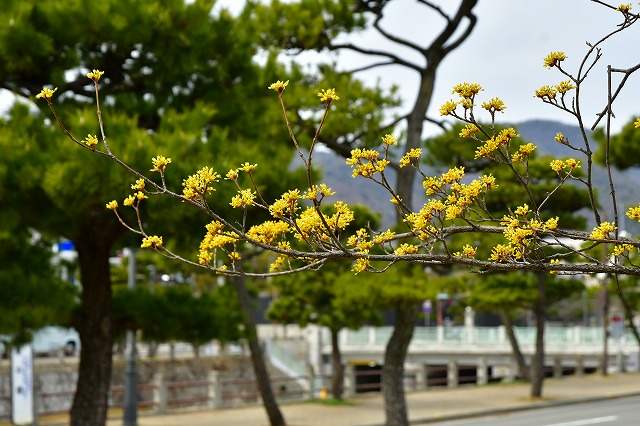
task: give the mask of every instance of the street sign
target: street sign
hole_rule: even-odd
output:
[[[610,316],[609,323],[609,332],[611,337],[615,339],[619,339],[623,337],[624,333],[624,315],[615,313]]]
[[[13,348],[11,352],[11,377],[12,399],[12,421],[14,425],[30,425],[34,423],[34,408],[33,385],[33,358],[31,345],[25,345],[19,348]]]

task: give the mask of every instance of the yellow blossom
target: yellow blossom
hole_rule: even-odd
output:
[[[137,179],[134,184],[131,185],[131,189],[140,191],[145,189],[145,180],[142,178],[139,179]]]
[[[413,148],[408,152],[401,158],[399,163],[401,168],[410,165],[412,160],[413,159],[417,160],[421,157],[422,153],[422,149],[420,148]]]
[[[382,138],[383,143],[390,146],[391,145],[396,145],[397,143],[397,141],[394,135],[389,134],[385,134]]]
[[[551,161],[550,166],[552,170],[558,173],[563,170],[564,166],[564,162],[561,160],[557,160],[557,159]]]
[[[450,184],[455,181],[459,181],[461,178],[465,176],[464,167],[455,167],[450,169],[446,172],[442,174],[441,179],[442,183],[446,184]]]
[[[557,142],[562,143],[566,143],[567,141],[567,140],[563,134],[564,133],[558,133],[556,134],[554,140]]]
[[[145,199],[148,198],[146,194],[143,192],[142,191],[138,191],[135,195],[135,197],[139,200]]]
[[[414,245],[403,243],[393,252],[397,255],[416,254],[418,251],[418,247]]]
[[[337,101],[340,99],[337,95],[334,88],[331,89],[324,89],[320,92],[317,94],[320,98],[320,102],[324,102],[328,104],[330,104],[333,100]]]
[[[144,237],[141,245],[141,248],[161,248],[163,245],[163,239],[161,236],[157,236],[153,235],[155,236]]]
[[[227,254],[232,262],[238,260],[242,259],[241,258],[240,254],[236,251],[232,251]]]
[[[274,83],[272,83],[269,87],[268,85],[268,89],[273,90],[280,94],[284,91],[286,87],[289,83],[288,79],[285,83],[279,80]]]
[[[118,204],[116,200],[112,200],[106,204],[106,208],[112,210],[116,210],[116,209],[118,206]]]
[[[163,173],[167,165],[172,162],[171,158],[167,158],[161,155],[157,156],[152,158],[152,160],[153,168],[149,170],[152,171],[156,171],[162,173]]]
[[[469,99],[473,97],[478,93],[484,89],[477,83],[467,83],[466,82],[455,85],[452,93],[458,94],[460,97],[464,98]]]
[[[485,186],[487,190],[490,190],[499,187],[497,186],[495,177],[492,175],[481,175],[480,178],[482,182]]]
[[[558,85],[554,86],[557,91],[557,92],[563,94],[577,87],[575,85],[571,80],[564,80],[566,81],[561,81]]]
[[[560,260],[558,259],[551,259],[550,262],[551,265],[556,265],[560,263]],[[549,272],[551,273],[549,274],[557,274],[557,271],[553,270]]]
[[[496,112],[503,112],[506,108],[506,106],[503,101],[496,97],[493,98],[486,102],[482,103],[481,107],[486,110],[493,114]]]
[[[616,256],[621,256],[627,253],[633,249],[633,245],[629,244],[616,244],[614,247],[613,254]]]
[[[123,201],[123,205],[126,206],[133,206],[134,202],[136,198],[134,195],[130,195]]]
[[[514,247],[510,245],[499,244],[492,248],[492,252],[490,256],[490,260],[500,262],[512,260],[515,251]]]
[[[473,137],[479,130],[479,128],[474,124],[467,124],[461,131],[459,134],[460,137],[465,138]]]
[[[287,233],[290,228],[288,224],[282,221],[267,221],[257,225],[252,226],[247,233],[248,237],[263,244],[273,244],[278,237]]]
[[[548,100],[552,100],[556,98],[557,93],[557,89],[552,86],[546,85],[541,87],[535,91],[535,97],[545,100],[545,98]]]
[[[373,238],[373,242],[376,244],[381,244],[385,242],[388,242],[392,240],[395,234],[394,232],[388,229]]]
[[[257,164],[251,164],[247,162],[244,163],[237,169],[249,173],[254,170],[257,166]]]
[[[238,173],[238,169],[232,169],[228,171],[225,177],[225,179],[231,180],[235,180],[234,181],[238,178],[239,174]]]
[[[640,128],[640,118],[639,118],[635,120],[634,123],[634,128]]]
[[[446,102],[440,107],[439,111],[441,116],[446,116],[454,112],[457,106],[457,103],[451,100]]]
[[[89,134],[88,134],[86,138],[83,141],[86,145],[90,147],[94,147],[98,144],[98,140],[96,136]]]
[[[390,199],[390,202],[395,205],[400,205],[402,201],[402,198],[398,196],[395,196]]]
[[[196,172],[194,175],[190,175],[188,178],[183,180],[183,194],[185,198],[192,200],[196,200],[201,197],[203,197],[211,193],[215,189],[210,185],[214,182],[218,182],[220,178],[220,175],[212,169],[208,167],[204,167]]]
[[[477,249],[474,247],[468,244],[463,247],[463,254],[467,257],[471,258],[475,258],[477,254]]]
[[[275,272],[281,270],[284,265],[287,257],[282,255],[277,257],[275,261],[271,264],[270,265],[270,272]]]
[[[87,76],[87,77],[95,82],[99,81],[99,80],[104,73],[104,71],[99,71],[101,70],[94,69],[93,71],[88,73]]]
[[[42,98],[48,101],[50,101],[51,98],[58,88],[50,89],[45,87],[36,95],[36,99],[38,99]]]
[[[273,217],[278,218],[282,218],[286,215],[287,216],[293,215],[298,208],[298,203],[301,197],[299,189],[290,190],[283,194],[281,198],[275,202],[269,207],[269,211]]]
[[[630,12],[632,8],[632,4],[630,3],[628,4],[620,4],[616,9],[617,11],[621,11],[624,14],[626,14]]]
[[[245,208],[252,205],[255,199],[255,192],[249,189],[239,190],[237,195],[233,196],[230,205],[235,208],[241,207]]]
[[[530,212],[529,207],[527,204],[523,204],[523,205],[516,208],[515,214],[521,216],[527,216]]]
[[[609,237],[609,233],[615,231],[617,228],[614,223],[610,222],[602,222],[600,225],[595,227],[589,236],[589,238],[597,240],[607,239]]]
[[[559,219],[560,218],[556,216],[555,218],[551,218],[546,221],[544,226],[548,229],[556,229],[558,224]]]
[[[365,258],[358,258],[360,259],[356,259],[352,266],[351,270],[357,274],[357,273],[365,271],[368,268],[369,264],[369,260]]]
[[[629,218],[638,221],[640,221],[640,204],[639,206],[633,207],[629,207],[629,208],[626,214]]]
[[[530,155],[537,147],[538,146],[531,144],[533,143],[528,143],[520,146],[518,151],[522,154],[526,156]]]
[[[552,52],[547,55],[544,60],[544,64],[543,64],[545,68],[551,68],[555,66],[559,66],[560,65],[558,64],[568,58],[567,57],[565,53],[561,51],[554,51],[556,52]]]

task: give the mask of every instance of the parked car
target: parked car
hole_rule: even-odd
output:
[[[78,333],[72,328],[67,328],[56,326],[48,326],[34,333],[33,339],[31,343],[33,354],[43,356],[59,355],[72,356],[77,354],[80,349],[80,339]],[[0,353],[6,356],[5,342],[0,337]]]

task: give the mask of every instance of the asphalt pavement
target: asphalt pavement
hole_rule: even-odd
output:
[[[529,394],[530,388],[528,384],[493,384],[481,386],[466,386],[452,389],[442,388],[433,388],[426,391],[407,393],[407,402],[411,424],[417,424],[491,414],[534,409],[551,405],[574,404],[581,402],[598,401],[640,394],[640,373],[628,373],[603,376],[597,374],[582,377],[568,376],[563,378],[545,380],[543,399],[530,399]],[[384,424],[384,410],[382,394],[369,394],[349,399],[345,405],[332,405],[316,402],[299,402],[280,405],[288,426],[376,426]],[[138,426],[269,426],[266,415],[261,405],[242,408],[175,412],[165,415],[141,415],[138,420]],[[108,421],[108,426],[123,425],[121,418]]]

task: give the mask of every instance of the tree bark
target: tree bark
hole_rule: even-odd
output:
[[[254,310],[252,300],[243,277],[239,277],[231,280],[237,293],[245,319],[245,328],[246,336],[250,350],[250,355],[259,392],[271,426],[286,426],[285,420],[280,410],[274,394],[265,361],[262,348],[258,339],[256,326],[253,314]]]
[[[510,343],[514,357],[518,366],[519,375],[522,380],[531,381],[529,369],[514,332],[513,324],[510,316],[505,309],[500,309],[499,313]]]
[[[406,305],[398,306],[395,311],[396,315],[394,329],[390,339],[386,346],[384,359],[383,382],[383,389],[385,405],[386,422],[386,426],[409,426],[408,414],[403,383],[404,381],[404,364],[406,355],[420,312],[416,304],[406,304]]]
[[[536,273],[538,288],[538,299],[534,309],[534,315],[536,322],[536,331],[535,352],[531,367],[531,391],[530,396],[533,398],[542,398],[544,376],[545,378],[544,363],[545,353],[544,348],[546,292],[546,273]]]
[[[342,361],[338,338],[338,330],[331,329],[332,357],[332,394],[335,399],[341,400],[343,396],[344,368]]]
[[[81,305],[73,324],[79,333],[81,345],[77,385],[70,413],[70,425],[75,426],[102,426],[106,424],[108,393],[111,379],[113,335],[112,304],[109,258],[110,243],[89,237],[85,239],[75,240],[78,256],[82,284]]]

